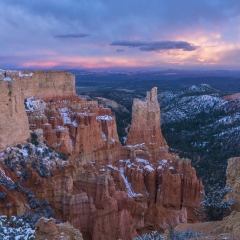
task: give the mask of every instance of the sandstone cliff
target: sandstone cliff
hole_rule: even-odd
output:
[[[203,184],[196,178],[196,173],[188,159],[181,159],[168,153],[168,145],[161,133],[160,122],[160,110],[157,98],[157,89],[153,88],[148,94],[145,101],[134,99],[132,123],[127,140],[127,146],[122,146],[119,141],[116,126],[115,117],[109,108],[105,108],[95,101],[88,101],[75,95],[74,84],[74,77],[70,74],[63,72],[6,72],[7,76],[0,83],[7,96],[13,92],[19,100],[20,107],[4,108],[0,120],[3,125],[3,138],[2,150],[6,149],[0,156],[3,172],[0,172],[0,177],[18,182],[21,186],[19,192],[10,190],[0,184],[7,196],[0,206],[0,214],[13,215],[18,215],[26,211],[35,211],[29,204],[29,199],[25,196],[24,188],[31,190],[39,201],[46,198],[55,212],[55,217],[69,222],[76,228],[93,239],[131,239],[139,233],[154,230],[163,232],[171,225],[176,225],[182,222],[195,222],[199,219],[193,214],[201,200],[200,191],[203,191]],[[29,136],[29,128],[39,138],[31,143],[24,143]],[[18,123],[18,132],[13,132],[7,137],[8,133],[4,124],[10,129]],[[7,122],[12,109],[18,111],[12,115],[12,123]],[[5,148],[21,142],[21,146]],[[11,203],[11,208],[6,208],[7,203]],[[28,172],[27,178],[22,173]],[[18,110],[22,115],[20,120]]]
[[[6,71],[6,78],[13,82],[18,82],[19,86],[18,90],[21,94],[23,100],[31,96],[36,96],[41,98],[44,100],[50,100],[56,98],[62,98],[76,95],[75,88],[75,76],[70,73],[62,71],[42,71],[39,70],[35,71]]]
[[[28,123],[28,119],[26,114],[24,104],[22,100],[21,93],[19,90],[20,86],[18,81],[8,81],[0,80],[0,88],[1,92],[0,105],[1,110],[0,113],[0,152],[6,149],[7,147],[12,146],[25,141],[29,138],[30,135]]]
[[[6,147],[15,145],[18,143],[26,141],[30,137],[28,122],[24,107],[23,100],[31,96],[37,96],[45,100],[76,96],[75,91],[75,76],[69,73],[57,71],[51,71],[47,72],[43,71],[4,71],[0,70],[0,82],[1,96],[0,105],[1,109],[0,118],[0,152],[7,148]]]

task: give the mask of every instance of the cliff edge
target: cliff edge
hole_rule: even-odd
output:
[[[0,202],[0,213],[9,216],[22,214],[27,212],[56,217],[64,222],[68,221],[74,227],[93,239],[102,239],[106,240],[119,239],[132,239],[136,235],[154,230],[162,233],[171,225],[187,222],[196,222],[200,219],[194,214],[202,198],[200,193],[203,189],[202,182],[197,179],[196,172],[189,159],[182,159],[169,153],[167,144],[161,132],[160,123],[160,109],[157,98],[157,87],[148,92],[145,101],[134,99],[132,122],[127,139],[127,145],[123,147],[119,141],[116,126],[116,120],[110,109],[104,107],[96,101],[89,101],[76,95],[74,75],[65,72],[23,71],[2,71],[0,75],[0,88],[3,94],[0,104],[3,110],[0,114],[1,137],[0,152],[0,191],[4,191],[7,195]],[[26,142],[31,133],[31,142]],[[43,222],[44,226],[48,227],[48,222]],[[54,211],[49,210],[50,205]]]
[[[30,137],[28,118],[25,111],[24,100],[32,96],[37,96],[44,100],[48,100],[67,97],[76,97],[75,88],[75,76],[70,73],[59,71],[9,71],[0,70],[0,85],[1,93],[0,106],[1,110],[0,115],[0,152],[10,146],[16,145],[18,143],[24,142]]]

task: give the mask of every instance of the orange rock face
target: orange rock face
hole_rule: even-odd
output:
[[[172,209],[179,210],[186,207],[187,213],[187,218],[188,222],[196,222],[200,219],[196,217],[195,212],[199,206],[199,202],[203,200],[202,199],[200,192],[204,191],[204,186],[203,188],[202,182],[197,179],[195,169],[191,167],[190,161],[187,159],[179,159],[177,156],[167,163],[167,168],[165,163],[157,169],[158,175],[158,182],[161,182],[160,190],[158,190],[157,199],[157,203],[163,206],[168,209]]]
[[[0,109],[1,107],[0,116],[0,153],[8,147],[15,145],[20,142],[24,142],[30,135],[28,123],[28,119],[25,112],[25,108],[21,98],[21,94],[19,91],[20,85],[19,87],[19,82],[16,82],[0,80],[0,88],[1,92]]]
[[[72,96],[76,96],[75,89],[75,76],[70,73],[62,71],[36,71],[7,71],[6,74],[13,82],[18,82],[20,89],[17,89],[21,92],[22,100],[32,96],[36,96],[41,98],[45,100],[49,100],[60,97],[62,98]]]
[[[46,71],[4,71],[0,70],[0,83],[1,95],[0,106],[1,110],[0,115],[0,152],[9,147],[25,141],[29,138],[30,135],[27,117],[25,111],[23,100],[32,96],[37,96],[45,100],[61,97],[76,97],[75,88],[75,75],[66,72],[54,71],[44,72]]]
[[[158,102],[157,93],[157,89],[155,86],[151,91],[147,92],[147,95],[145,101],[141,101],[140,99],[134,99],[132,109],[132,121],[130,129],[127,138],[126,144],[128,145],[145,144],[152,158],[152,161],[155,161],[159,159],[168,157],[168,147],[166,142],[161,132],[160,123],[160,107]]]
[[[112,151],[116,151],[121,145],[118,137],[115,118],[112,114],[110,108],[105,108],[94,101],[87,102],[87,100],[77,98],[72,101],[72,99],[54,100],[56,101],[45,102],[38,98],[29,98],[26,103],[31,108],[27,112],[29,119],[29,125],[31,130],[42,128],[44,132],[44,136],[49,145],[57,151],[63,153],[70,154],[77,158],[76,163],[77,165],[86,163],[90,161],[95,161],[96,157],[99,164],[104,163],[108,163],[113,161]],[[31,106],[36,106],[33,110]],[[44,104],[40,104],[41,100]],[[44,109],[41,108],[44,105]]]
[[[106,108],[94,101],[89,102],[85,99],[80,99],[72,88],[74,84],[74,79],[71,74],[54,72],[53,73],[36,72],[30,73],[24,72],[19,75],[15,72],[11,73],[16,79],[13,83],[21,82],[22,86],[19,98],[25,100],[26,113],[22,119],[27,133],[23,139],[17,135],[14,141],[1,146],[4,148],[9,145],[23,142],[29,134],[29,130],[42,129],[44,138],[48,145],[56,151],[70,156],[65,169],[54,169],[54,176],[47,178],[41,178],[34,169],[29,166],[30,178],[24,182],[24,186],[33,191],[38,200],[46,198],[55,211],[55,217],[63,221],[67,221],[91,239],[101,239],[108,240],[119,239],[130,240],[139,233],[155,230],[163,232],[171,225],[176,225],[182,222],[195,222],[199,219],[193,214],[201,201],[200,191],[203,191],[203,184],[197,179],[195,170],[191,166],[190,161],[173,156],[168,151],[168,146],[161,132],[160,123],[160,110],[157,98],[157,89],[153,88],[148,94],[145,101],[134,99],[132,122],[127,139],[127,146],[122,146],[118,138],[115,118],[112,114],[111,109]],[[27,200],[21,191],[13,194],[5,189],[14,208],[6,210],[6,201],[0,207],[0,214],[15,215],[27,211]],[[22,183],[12,172],[5,170],[7,176]],[[60,82],[54,83],[59,76]],[[0,82],[4,87],[6,82]],[[48,87],[52,90],[43,90]],[[27,116],[30,122],[26,123]],[[6,152],[3,157],[8,157]],[[10,110],[6,110],[8,115]],[[11,115],[14,120],[15,115]]]
[[[39,219],[36,225],[36,228],[35,239],[38,240],[83,240],[82,235],[77,229],[75,229],[68,223],[55,224],[55,223],[54,219],[40,218],[42,219]]]

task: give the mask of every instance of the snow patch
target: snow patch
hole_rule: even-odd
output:
[[[147,166],[144,166],[144,170],[145,169],[151,172],[155,170],[149,165],[145,165]]]
[[[77,123],[76,119],[71,123],[76,127],[78,127],[78,123]]]
[[[123,159],[119,160],[119,162],[128,164],[129,162],[130,164],[130,159],[121,160]]]
[[[139,164],[140,163],[149,164],[149,161],[148,160],[137,157],[136,160]]]
[[[9,77],[5,77],[4,80],[5,81],[11,81],[13,80]]]
[[[73,149],[73,142],[71,138],[70,139],[70,144]]]
[[[65,108],[60,109],[60,115],[63,120],[64,124],[71,124],[70,112],[71,112],[69,108],[65,107]]]
[[[33,73],[25,74],[22,73],[22,71],[19,71],[19,77],[32,77],[33,75]]]
[[[105,116],[97,116],[96,119],[97,121],[104,120],[109,121],[113,120],[113,117],[112,117],[108,115],[103,115]]]
[[[65,108],[61,108],[60,111],[60,116],[63,120],[64,124],[71,124],[75,127],[78,127],[78,124],[76,119],[75,118],[72,122],[71,118],[72,110],[67,107],[63,107]]]
[[[13,183],[12,179],[7,176],[6,175],[4,170],[0,167],[0,173],[2,176],[3,177],[8,180],[12,182]]]
[[[159,163],[162,165],[167,165],[167,163],[168,161],[164,159],[165,160],[161,160]]]
[[[144,195],[137,193],[139,194],[134,193],[131,187],[131,183],[129,183],[127,178],[125,177],[124,172],[124,167],[120,167],[120,173],[124,181],[127,191],[128,197],[141,197]]]
[[[56,130],[63,131],[66,129],[62,126],[58,126],[57,125]]]
[[[19,149],[19,152],[21,152],[25,158],[26,157],[29,155],[27,149]]]
[[[144,143],[140,143],[142,144],[129,145],[125,146],[129,148],[135,148],[142,147],[146,144]]]
[[[106,166],[112,169],[117,170],[119,169],[111,164],[107,164]]]
[[[29,98],[24,100],[24,103],[27,111],[32,111],[30,112],[39,111],[43,114],[44,114],[44,110],[46,106],[46,103],[42,100],[40,98],[33,96],[29,97]]]
[[[29,224],[24,222],[23,219],[18,219],[14,216],[11,217],[10,222],[13,223],[12,225],[7,222],[7,216],[3,215],[1,216],[0,217],[0,230],[1,228],[0,235],[0,239],[4,240],[8,240],[12,239],[17,240],[25,240],[34,239],[35,237],[35,230],[31,229],[31,228]]]
[[[10,153],[11,150],[12,149],[8,147],[5,151],[6,153]]]
[[[102,130],[101,134],[102,132],[102,138],[105,140],[103,141],[107,141],[107,138],[104,132]]]

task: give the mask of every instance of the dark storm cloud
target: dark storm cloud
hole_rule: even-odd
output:
[[[89,34],[62,34],[54,36],[54,38],[84,38],[90,36]]]
[[[110,44],[112,46],[124,46],[133,48],[138,47],[139,47],[139,50],[144,51],[159,51],[168,50],[179,49],[185,51],[193,51],[199,48],[199,47],[185,41],[156,41],[150,42],[130,41],[115,41]]]
[[[122,49],[116,49],[116,52],[124,52],[124,50]]]

